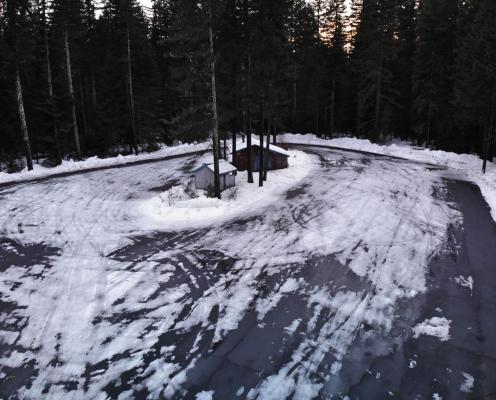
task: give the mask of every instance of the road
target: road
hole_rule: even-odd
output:
[[[449,399],[496,398],[496,279],[496,227],[478,188],[468,182],[443,178],[444,171],[422,164],[391,158],[317,147],[301,147],[315,159],[315,168],[303,183],[289,189],[283,198],[261,211],[224,224],[203,229],[163,231],[152,224],[144,224],[135,206],[188,177],[198,158],[193,156],[26,183],[0,189],[0,340],[0,398],[52,398],[194,398],[199,394],[216,399],[347,398],[354,399]],[[426,335],[414,336],[414,327],[435,316],[450,320],[449,341]]]

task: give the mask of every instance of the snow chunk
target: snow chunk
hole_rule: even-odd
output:
[[[215,391],[202,391],[196,395],[196,400],[212,400],[214,392]]]
[[[473,284],[473,279],[470,275],[466,278],[460,275],[459,277],[455,278],[456,283],[463,287],[467,287],[470,291],[472,296]]]
[[[464,376],[464,381],[460,386],[460,391],[461,391],[468,394],[469,393],[471,393],[474,385],[475,380],[473,376],[465,372],[462,372],[463,378]]]
[[[290,325],[284,328],[284,330],[288,335],[292,335],[298,328],[301,323],[301,319],[295,319]]]
[[[438,337],[442,341],[446,341],[450,339],[450,335],[449,333],[451,321],[443,317],[434,317],[424,321],[413,328],[414,338],[417,339],[420,335],[424,334],[425,335]]]

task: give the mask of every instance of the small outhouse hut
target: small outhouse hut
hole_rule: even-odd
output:
[[[193,171],[195,184],[196,189],[203,190],[214,190],[214,163],[209,164],[205,163]],[[222,191],[235,186],[235,178],[237,171],[236,167],[222,159],[219,162],[219,167],[220,189]]]
[[[267,170],[274,170],[288,168],[288,159],[290,155],[289,152],[280,147],[270,144],[269,147],[267,161]],[[252,171],[261,171],[263,164],[262,153],[264,156],[267,152],[265,145],[262,152],[259,145],[260,144],[251,144],[252,154]],[[241,171],[247,170],[248,164],[248,150],[245,142],[236,152],[235,163],[236,167]]]

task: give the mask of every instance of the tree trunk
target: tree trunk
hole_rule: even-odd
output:
[[[492,130],[492,132],[490,140],[490,144],[489,151],[488,160],[493,163],[495,146],[496,138],[496,125],[493,119]]]
[[[75,145],[76,155],[77,159],[81,159],[81,154],[80,141],[77,122],[75,101],[72,77],[72,71],[70,53],[68,33],[67,29],[65,27],[64,32],[64,45],[66,60],[66,68],[68,84],[68,87],[70,99],[72,111],[72,118],[73,130]]]
[[[219,169],[219,148],[218,150],[219,142],[218,126],[217,103],[216,89],[215,68],[215,58],[213,38],[212,17],[210,8],[209,28],[208,26],[209,34],[209,42],[210,64],[211,85],[212,107],[212,122],[213,144],[214,168],[214,192],[216,197],[221,199]]]
[[[489,141],[491,129],[491,125],[489,125],[487,129],[487,131],[484,135],[483,157],[483,160],[482,173],[485,174],[487,169],[487,163],[489,148]]]
[[[264,144],[264,119],[263,104],[262,107],[262,113],[261,128],[259,134],[259,187],[263,187],[263,174],[265,166]]]
[[[278,143],[277,142],[277,133],[275,124],[273,119],[272,120],[271,128],[272,126],[273,145],[274,144]]]
[[[233,130],[232,135],[232,161],[233,165],[236,165],[236,156],[237,146],[236,142],[237,138],[236,130]]]
[[[247,108],[247,119],[248,125],[247,123],[248,128],[247,135],[247,175],[248,183],[254,183],[253,174],[253,168],[252,161],[253,163],[252,142],[252,138],[251,133],[252,129],[251,120],[251,56],[248,56],[248,85]]]
[[[357,138],[360,138],[361,134],[361,125],[362,113],[361,96],[359,92],[357,92],[357,97],[355,121],[355,134]]]
[[[20,69],[16,68],[16,98],[17,102],[22,134],[25,148],[25,152],[27,165],[29,171],[33,170],[33,166],[29,136],[23,102],[22,88],[19,70]]]
[[[319,127],[320,116],[319,103],[317,100],[317,104],[315,116],[315,133],[319,138],[320,136],[320,125]]]
[[[296,70],[296,66],[294,66],[293,71],[292,93],[292,130],[295,131],[296,129],[296,118],[297,98],[297,83]]]
[[[333,77],[331,90],[330,109],[330,123],[329,121],[330,126],[329,133],[330,139],[332,139],[334,135],[335,115],[335,88],[336,82],[335,77]]]
[[[131,61],[132,63],[131,50],[130,35],[129,22],[126,29],[127,49],[127,85],[128,101],[130,124],[130,138],[131,146],[137,156],[138,153],[137,138],[136,118],[133,87],[132,68]]]
[[[376,80],[377,89],[376,87],[376,102],[374,122],[374,133],[376,136],[376,138],[378,138],[381,132],[379,131],[381,130],[380,125],[381,103],[382,93],[382,66],[378,69],[377,73]]]
[[[83,87],[82,77],[82,73],[83,72],[79,71],[79,80],[78,78],[79,85],[80,99],[81,109],[80,107],[81,113],[81,120],[83,128],[83,135],[87,135],[88,133],[87,120],[85,103],[85,99]]]
[[[54,98],[53,83],[50,59],[50,50],[48,36],[48,32],[46,20],[46,3],[47,2],[43,1],[42,6],[43,30],[43,35],[45,55],[45,60],[47,76],[47,83],[50,107],[51,116],[52,118],[53,136],[55,147],[55,152],[56,160],[57,164],[61,164],[62,160],[62,154],[56,117],[55,103]]]
[[[223,136],[223,153],[224,157],[223,157],[225,161],[228,161],[227,152],[227,133],[224,133]]]
[[[271,124],[271,121],[272,120],[268,119],[268,123],[266,135],[266,147],[265,156],[264,171],[264,175],[263,177],[264,181],[267,181],[268,161],[270,156],[269,152],[270,144]]]

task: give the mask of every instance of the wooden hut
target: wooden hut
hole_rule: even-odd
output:
[[[270,144],[269,147],[267,161],[267,170],[274,170],[288,168],[288,159],[290,155],[287,151],[280,147]],[[267,152],[265,145],[262,152],[259,144],[251,144],[252,154],[252,171],[260,171],[262,168],[262,153],[264,156]],[[238,170],[242,171],[247,170],[248,162],[248,151],[245,143],[236,151],[235,164]]]
[[[203,190],[214,190],[214,163],[206,164],[206,163],[193,171],[195,184],[196,189]],[[236,167],[222,159],[219,162],[219,167],[220,189],[222,191],[228,188],[235,186],[235,178],[237,171]]]

